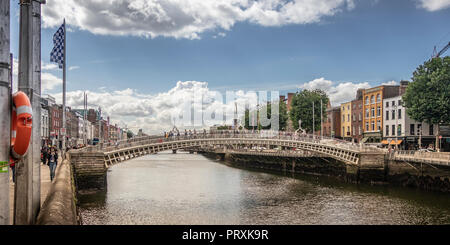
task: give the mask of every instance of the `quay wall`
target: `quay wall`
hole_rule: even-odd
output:
[[[367,183],[375,185],[390,185],[416,188],[431,191],[436,191],[450,193],[450,167],[446,166],[438,166],[422,163],[410,163],[399,161],[392,161],[387,159],[385,155],[376,154],[374,155],[369,154],[361,155],[361,162],[358,166],[345,163],[332,158],[320,157],[286,157],[264,156],[251,155],[208,152],[200,152],[209,157],[224,161],[231,166],[274,171],[314,175],[319,175],[331,177],[347,182],[356,183]]]
[[[58,164],[57,167],[55,177],[45,200],[39,212],[36,223],[38,225],[80,225],[80,218],[77,211],[76,186],[75,188],[72,168],[70,162],[70,157],[68,153],[65,160]]]

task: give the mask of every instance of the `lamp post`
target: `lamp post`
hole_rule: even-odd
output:
[[[396,132],[394,132],[395,134],[395,149],[398,150],[398,115],[394,118],[396,118],[396,122],[395,129],[396,127]],[[397,105],[394,105],[394,117],[397,112]]]

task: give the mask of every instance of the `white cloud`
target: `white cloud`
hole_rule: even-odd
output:
[[[394,81],[384,82],[380,85],[398,85],[398,82],[397,82],[393,80]]]
[[[185,101],[193,98],[196,108],[201,108],[202,104],[197,99],[203,99],[203,110],[210,112],[221,113],[226,112],[227,116],[227,123],[231,124],[233,118],[234,108],[234,100],[230,101],[225,101],[225,93],[222,98],[220,93],[209,89],[207,82],[189,81],[183,82],[179,81],[176,86],[167,92],[152,95],[150,94],[143,94],[133,89],[128,88],[123,90],[115,91],[87,91],[89,108],[97,108],[100,106],[105,115],[110,116],[110,121],[113,123],[125,124],[135,132],[140,128],[144,128],[144,132],[151,133],[159,133],[169,130],[173,127],[173,116],[185,112]],[[66,93],[66,103],[73,108],[83,108],[83,91],[70,91]],[[246,93],[241,90],[234,93],[238,105],[244,108],[246,102],[256,101],[256,94],[249,92]],[[224,123],[219,116],[213,120],[206,121],[206,126]],[[54,93],[57,103],[61,103],[62,99],[61,93]],[[243,114],[243,109],[240,111],[239,115]],[[181,128],[180,123],[176,125]]]
[[[450,7],[450,0],[418,0],[418,7],[426,9],[428,11],[436,11]]]
[[[41,94],[48,93],[49,91],[54,89],[61,85],[62,85],[62,79],[61,79],[50,73],[46,72],[41,72]],[[17,59],[13,59],[13,92],[16,92],[18,89],[18,61]],[[42,70],[49,70],[56,69],[52,67],[53,64],[42,63],[41,68],[42,66]],[[57,69],[57,65],[55,65],[56,67]]]
[[[41,62],[41,69],[44,70],[54,70],[59,69],[58,65],[54,63],[46,63],[42,61]]]
[[[66,23],[70,26],[91,32],[95,34],[108,35],[126,35],[152,37],[162,36],[167,37],[198,39],[200,34],[206,31],[225,30],[230,30],[235,23],[246,21],[264,26],[278,26],[290,24],[305,24],[319,22],[324,16],[332,16],[344,10],[351,10],[355,7],[354,0],[212,0],[105,0],[87,1],[67,0],[63,1],[57,0],[48,0],[46,5],[43,5],[43,27],[56,27],[61,25],[63,18],[66,18]]]
[[[331,106],[336,106],[344,102],[348,102],[356,98],[356,91],[360,88],[369,88],[371,87],[368,82],[360,83],[344,82],[338,83],[336,86],[334,82],[326,79],[322,77],[322,78],[315,79],[302,85],[298,88],[311,90],[316,89],[320,89],[326,92],[330,99]]]
[[[70,66],[69,69],[69,71],[73,70],[78,69],[81,67],[79,66]]]

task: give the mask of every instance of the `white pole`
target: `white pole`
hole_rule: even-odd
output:
[[[64,28],[64,50],[63,69],[63,118],[62,116],[63,122],[63,128],[62,126],[64,133],[62,143],[62,154],[61,154],[63,159],[65,158],[66,144],[66,134],[67,136],[66,127],[66,60],[67,56],[66,49],[66,33],[65,18],[63,22]]]
[[[320,129],[321,135],[321,139],[323,139],[323,134],[322,119],[323,118],[322,111],[322,98],[321,101],[320,113],[321,121],[321,131]]]
[[[313,132],[312,130],[313,134],[313,139],[314,137],[315,129],[315,125],[314,110],[314,102],[313,100],[313,105],[312,109],[313,113],[313,123],[312,121],[313,125]]]
[[[19,38],[19,63],[18,90],[24,92],[30,99],[31,103],[33,100],[33,88],[32,84],[33,72],[33,47],[33,28],[32,5],[32,0],[22,0],[20,3],[20,31]],[[28,152],[21,160],[16,163],[16,176],[14,210],[14,224],[19,225],[28,225],[33,223],[32,205],[33,195],[33,149],[29,147]],[[33,142],[33,135],[32,133],[30,141]],[[41,119],[39,118],[32,121],[37,121]]]

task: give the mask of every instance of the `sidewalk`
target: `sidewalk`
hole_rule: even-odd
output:
[[[40,189],[41,195],[41,202],[40,200],[41,207],[45,200],[51,185],[50,176],[50,171],[48,165],[43,165],[41,161],[41,166],[40,170],[41,176],[41,191]],[[10,224],[13,224],[14,204],[14,184],[12,180],[12,171],[10,171]],[[61,156],[60,158],[59,156],[58,163],[58,164],[62,162]]]

